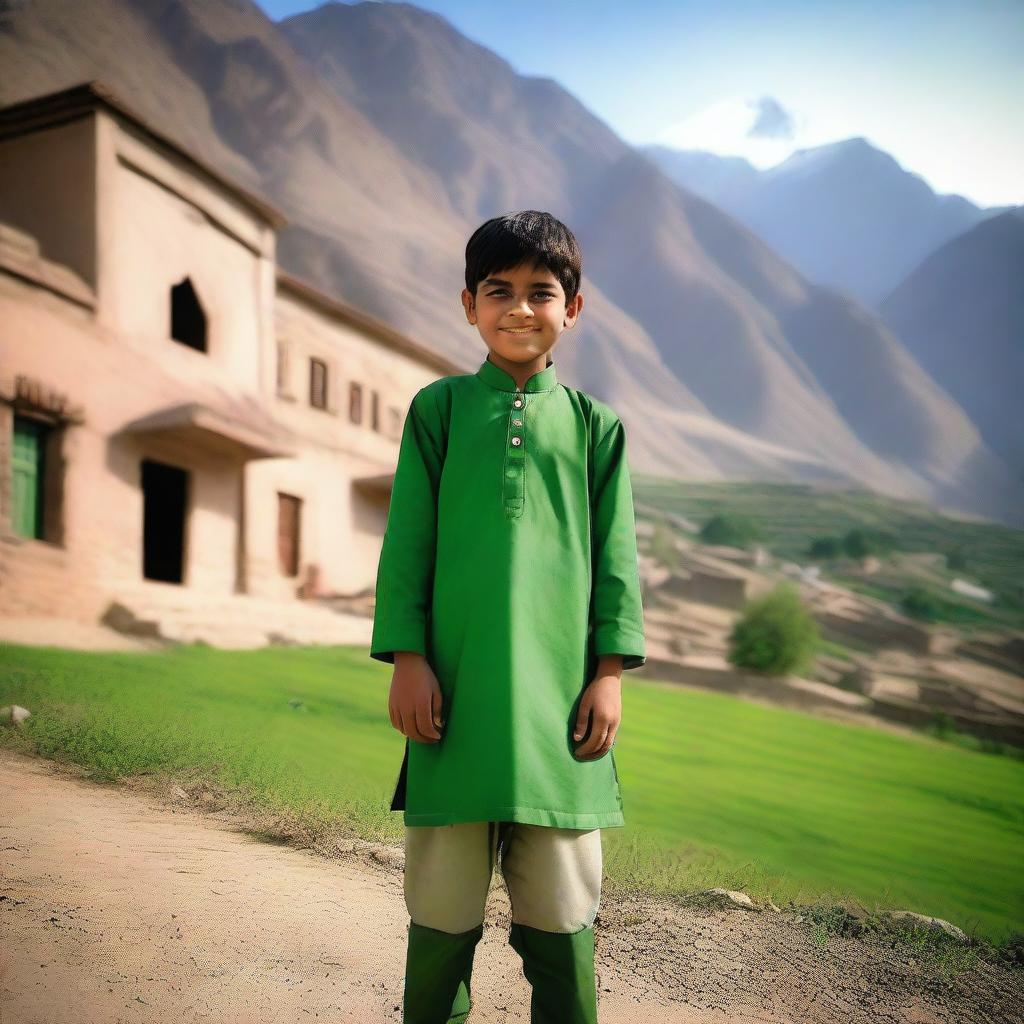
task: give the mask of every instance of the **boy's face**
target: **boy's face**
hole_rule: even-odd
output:
[[[462,299],[468,322],[476,325],[491,352],[512,363],[538,362],[542,367],[563,330],[574,325],[582,308],[583,296],[579,291],[573,301],[567,305],[564,289],[554,274],[545,267],[534,267],[528,263],[518,267],[497,271],[478,283],[475,296],[467,289],[462,290]]]

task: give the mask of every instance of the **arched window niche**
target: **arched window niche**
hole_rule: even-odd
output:
[[[207,352],[207,317],[191,279],[187,276],[171,287],[171,337],[176,341],[202,352]]]

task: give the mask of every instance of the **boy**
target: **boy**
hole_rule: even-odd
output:
[[[476,373],[439,378],[415,394],[405,422],[378,573],[371,657],[395,665],[388,706],[393,726],[408,738],[391,808],[403,811],[405,830],[405,895],[409,917],[403,1024],[464,1022],[470,1009],[471,969],[494,865],[499,859],[512,907],[510,941],[532,986],[531,1019],[535,1024],[591,1024],[597,1020],[593,928],[601,887],[600,829],[625,824],[612,747],[621,716],[620,672],[646,663],[633,508],[623,425],[607,404],[558,382],[550,350],[582,311],[581,258],[573,233],[550,214],[528,211],[490,219],[467,242],[463,309],[490,350]]]

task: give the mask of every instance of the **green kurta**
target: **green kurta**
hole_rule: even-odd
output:
[[[395,651],[420,651],[432,667],[443,694],[443,737],[434,744],[408,740],[391,808],[403,811],[405,826],[500,820],[585,829],[625,824],[613,748],[597,760],[578,760],[572,734],[580,697],[594,675],[600,654],[621,654],[625,670],[643,665],[646,661],[633,506],[623,424],[608,406],[583,392],[558,383],[552,360],[519,390],[512,376],[486,358],[476,373],[439,378],[416,393],[406,417],[378,571],[370,657],[393,664]]]

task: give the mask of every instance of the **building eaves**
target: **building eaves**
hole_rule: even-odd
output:
[[[246,189],[192,153],[180,143],[148,122],[108,85],[101,80],[91,80],[65,89],[0,108],[0,139],[9,138],[80,119],[99,108],[104,108],[129,121],[151,139],[168,148],[204,175],[212,179],[235,196],[276,230],[288,224],[287,219],[281,211],[265,199]]]
[[[434,350],[415,341],[374,316],[342,300],[320,291],[310,284],[278,268],[276,274],[278,286],[303,299],[329,316],[359,329],[389,347],[434,368],[444,375],[467,373],[467,368],[456,364]]]

